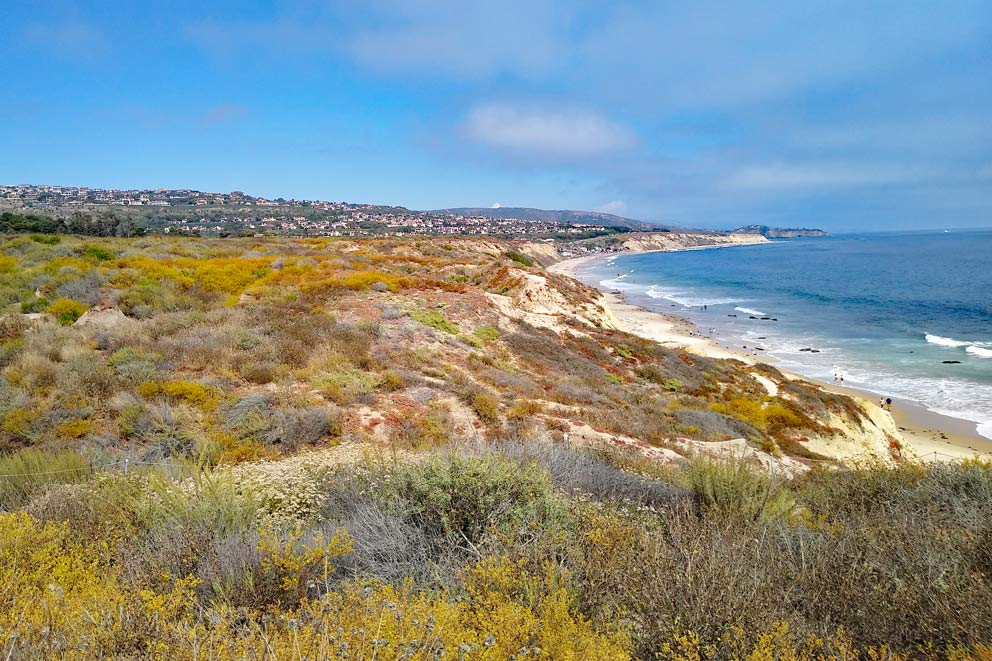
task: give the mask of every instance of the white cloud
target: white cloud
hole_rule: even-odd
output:
[[[625,210],[627,204],[622,200],[616,199],[601,205],[595,208],[595,210],[604,213],[619,213]]]
[[[501,203],[497,202],[495,202],[489,207],[492,209],[498,209],[502,207]]]
[[[551,159],[563,159],[601,155],[630,149],[637,143],[634,135],[624,127],[591,111],[576,109],[556,109],[518,106],[504,103],[478,104],[470,110],[463,124],[463,132],[471,140],[495,148]]]

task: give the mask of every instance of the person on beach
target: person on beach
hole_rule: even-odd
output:
[[[892,402],[891,398],[886,398],[885,402],[886,406],[885,405],[886,410],[891,411]]]
[[[880,396],[878,404],[880,408],[884,410],[885,408],[885,398]]]

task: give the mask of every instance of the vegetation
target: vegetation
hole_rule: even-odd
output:
[[[773,397],[742,366],[674,351],[564,312],[531,326],[516,306],[524,274],[537,275],[568,300],[589,303],[592,291],[506,256],[523,248],[457,239],[444,245],[406,240],[94,238],[0,237],[0,654],[3,658],[702,659],[988,658],[992,634],[992,474],[988,463],[925,467],[880,456],[877,464],[826,466],[805,445],[809,437],[835,438],[823,420],[863,424],[852,401],[791,382]],[[724,462],[706,449],[729,439],[752,454]]]

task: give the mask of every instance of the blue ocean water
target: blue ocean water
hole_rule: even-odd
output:
[[[726,345],[770,356],[775,364],[826,381],[841,373],[845,384],[896,397],[917,401],[933,411],[979,423],[979,432],[992,439],[992,230],[913,233],[844,235],[825,238],[782,240],[760,245],[670,253],[622,255],[592,262],[579,269],[578,278],[606,289],[623,291],[629,302],[685,316]]]

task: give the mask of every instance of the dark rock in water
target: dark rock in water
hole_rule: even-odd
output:
[[[755,339],[761,340],[768,339],[765,337],[758,337]]]
[[[944,364],[959,364],[962,362],[958,360],[945,360],[941,362]]]
[[[763,316],[765,317],[761,317],[761,320],[771,320],[771,317]]]
[[[811,349],[810,352],[813,353],[818,353],[821,351],[816,349]]]
[[[756,320],[759,318],[755,316],[749,316],[749,319]]]
[[[757,347],[756,345],[755,350],[761,351],[765,351],[765,349],[761,347]]]
[[[738,316],[735,314],[730,314],[726,315],[729,317],[733,317],[735,318]]]
[[[810,352],[813,350],[810,348],[803,348],[799,349],[799,352]]]
[[[779,320],[776,318],[771,318],[771,320],[776,322]]]

